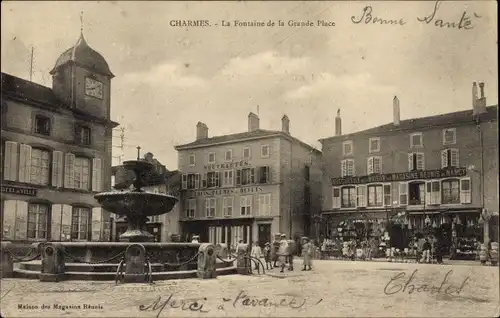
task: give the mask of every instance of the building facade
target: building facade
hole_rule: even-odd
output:
[[[473,107],[469,110],[422,118],[401,121],[399,100],[395,97],[393,101],[393,123],[346,135],[341,134],[339,114],[336,119],[336,136],[321,140],[324,166],[323,213],[327,226],[323,228],[325,236],[349,238],[349,234],[354,235],[356,224],[347,230],[341,228],[350,221],[364,224],[376,233],[377,227],[383,232],[388,229],[384,224],[398,213],[405,216],[403,222],[409,230],[417,231],[427,226],[440,229],[449,240],[455,236],[464,236],[498,240],[498,155],[497,106],[486,107],[486,99],[484,95],[484,84],[480,82],[481,97],[477,96],[478,85],[473,84]],[[484,209],[494,215],[487,226],[482,226]],[[403,235],[401,231],[391,235],[396,240]]]
[[[94,198],[94,194],[110,188],[111,172],[111,149],[112,129],[119,124],[110,120],[110,85],[113,75],[103,57],[88,46],[82,35],[75,46],[64,52],[58,59],[51,73],[53,77],[53,87],[48,88],[2,72],[2,154],[1,233],[4,240],[24,242],[49,240],[56,241],[110,241],[110,213],[103,211]]]
[[[152,153],[146,153],[143,159],[153,164],[153,170],[142,189],[147,192],[155,193],[168,194],[179,198],[180,194],[181,179],[181,175],[178,170],[170,171],[155,158]],[[154,235],[155,242],[165,242],[172,241],[172,236],[179,236],[179,225],[180,205],[178,202],[171,211],[165,214],[150,217],[146,225],[146,230]],[[125,170],[122,166],[114,166],[112,169],[112,185],[115,190],[129,189],[132,184],[135,177],[134,172]],[[127,230],[127,223],[124,217],[117,217],[113,218],[113,230],[112,236],[114,241],[119,241],[119,236]]]
[[[232,247],[241,240],[245,242],[257,241],[261,245],[272,240],[272,233],[284,233],[292,237],[309,234],[311,223],[311,215],[318,214],[321,209],[320,203],[321,187],[320,152],[290,135],[288,116],[282,117],[282,131],[261,130],[259,126],[259,117],[251,112],[248,117],[248,132],[208,138],[208,127],[202,122],[197,123],[197,141],[175,147],[178,152],[179,168],[182,174],[181,195],[181,226],[184,240],[189,240],[192,235],[200,235],[201,240],[216,243],[225,243]]]

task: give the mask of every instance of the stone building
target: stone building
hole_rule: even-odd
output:
[[[113,76],[105,58],[89,47],[82,34],[77,43],[63,53],[57,60],[51,73],[53,80],[52,88],[42,86],[2,72],[2,105],[2,138],[1,147],[2,159],[1,228],[2,239],[22,242],[52,240],[57,241],[105,241],[110,239],[110,213],[103,211],[94,198],[94,194],[110,188],[111,170],[112,129],[119,124],[110,120],[110,86]]]
[[[491,237],[498,241],[498,155],[497,106],[486,106],[483,83],[473,83],[473,109],[428,117],[400,120],[400,102],[396,96],[393,100],[393,123],[350,134],[342,135],[340,126],[341,122],[339,114],[336,119],[337,128],[335,136],[321,140],[324,166],[323,207],[323,216],[328,220],[327,227],[323,229],[326,236],[336,237],[354,235],[353,228],[365,226],[375,228],[399,213],[400,221],[414,232],[427,226],[440,229],[449,240],[454,234],[450,230],[461,228],[460,232],[465,236],[481,237],[485,211],[493,215],[484,228],[485,240]],[[342,227],[348,219],[360,223],[342,234]],[[394,232],[391,236],[395,239],[403,234]],[[478,98],[478,86],[481,92]]]
[[[152,153],[148,152],[143,159],[153,164],[153,170],[147,179],[146,183],[142,189],[147,192],[168,194],[177,197],[180,195],[181,175],[178,170],[170,171],[155,158]],[[157,242],[162,242],[172,241],[172,235],[179,235],[179,225],[180,205],[178,202],[171,211],[165,214],[151,217],[146,224],[147,231],[154,235]],[[112,186],[117,190],[126,189],[130,188],[135,177],[134,172],[125,170],[122,166],[114,166],[112,169]],[[127,222],[122,218],[114,218],[112,236],[114,241],[119,241],[119,236],[127,230]]]
[[[182,174],[181,207],[181,226],[184,239],[189,240],[192,235],[200,235],[201,240],[216,243],[225,243],[233,247],[240,239],[245,242],[256,241],[262,245],[272,239],[272,233],[284,233],[292,237],[309,234],[311,226],[311,215],[319,214],[321,189],[320,151],[291,136],[289,128],[290,121],[286,115],[282,118],[282,131],[266,130],[260,129],[258,116],[251,112],[248,116],[248,131],[224,136],[208,137],[208,127],[199,121],[196,127],[196,140],[190,143],[174,147],[178,151],[179,169]]]

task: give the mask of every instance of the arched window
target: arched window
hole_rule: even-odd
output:
[[[43,185],[48,185],[50,182],[50,165],[51,167],[50,161],[51,153],[47,149],[39,148],[31,148],[31,156],[30,179],[30,183],[34,184]]]
[[[343,208],[347,208],[356,207],[356,187],[352,186],[348,186],[350,187],[342,187],[341,190],[341,207]]]
[[[457,204],[461,203],[460,198],[460,183],[459,179],[448,179],[442,181],[442,204]]]
[[[87,207],[75,206],[72,209],[71,235],[71,239],[78,240],[88,240],[89,236],[91,215],[91,209]]]
[[[409,205],[424,205],[425,203],[425,182],[421,181],[413,181],[415,182],[411,182],[408,184],[409,200]]]
[[[27,237],[30,239],[47,239],[48,229],[48,225],[49,205],[40,203],[30,203],[28,206],[28,210]]]

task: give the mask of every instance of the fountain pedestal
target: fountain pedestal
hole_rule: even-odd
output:
[[[144,227],[149,218],[139,215],[133,215],[125,217],[128,223],[128,227],[127,231],[121,234],[119,238],[120,242],[154,242],[154,236],[146,230],[145,231]]]

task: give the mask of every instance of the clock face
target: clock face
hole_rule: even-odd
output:
[[[85,80],[85,94],[92,97],[100,99],[104,98],[103,97],[103,83],[100,82],[91,78],[86,77]]]

